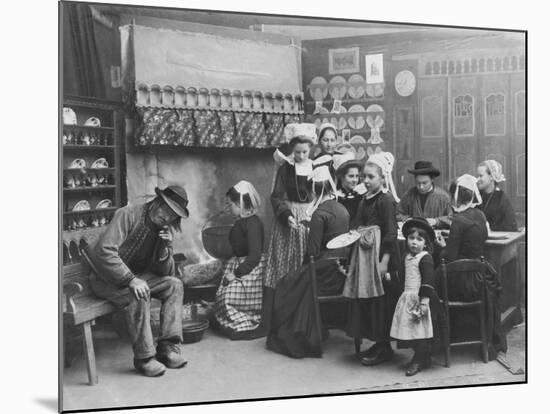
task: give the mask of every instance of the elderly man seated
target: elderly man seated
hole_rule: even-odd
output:
[[[397,221],[405,221],[411,217],[422,217],[426,219],[432,227],[447,228],[450,226],[450,216],[452,212],[450,196],[442,189],[435,186],[434,179],[440,175],[440,171],[433,166],[431,162],[427,161],[419,161],[414,164],[414,168],[408,172],[414,175],[416,185],[408,190],[402,197],[397,206]]]
[[[125,311],[125,316],[133,346],[135,369],[146,376],[153,377],[165,374],[166,368],[181,368],[187,363],[181,354],[183,286],[181,281],[175,277],[175,265],[172,253],[173,230],[180,230],[181,219],[189,216],[187,207],[188,199],[185,190],[178,186],[170,186],[162,190],[156,188],[157,197],[151,201],[143,204],[122,207],[116,211],[112,220],[97,241],[87,247],[86,254],[92,268],[90,283],[95,294],[110,301]],[[162,301],[160,335],[156,349],[150,323],[151,296]]]

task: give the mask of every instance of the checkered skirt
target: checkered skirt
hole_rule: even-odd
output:
[[[288,273],[301,267],[306,253],[307,244],[308,228],[302,225],[298,225],[298,229],[294,229],[287,225],[284,225],[276,218],[274,222],[271,239],[269,246],[265,282],[265,286],[273,288],[277,285],[278,281]],[[293,215],[297,222],[309,218],[306,213],[309,203],[287,202]]]
[[[266,256],[263,255],[258,265],[248,274],[234,280],[226,286],[220,285],[217,292],[216,299],[215,315],[216,319],[223,329],[236,332],[250,331],[256,329],[260,322],[261,317],[263,282],[265,272]],[[234,257],[225,262],[224,276],[233,272],[247,257]]]

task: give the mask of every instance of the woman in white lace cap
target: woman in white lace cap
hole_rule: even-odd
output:
[[[442,248],[439,257],[445,259],[446,263],[462,259],[478,259],[484,255],[484,246],[488,236],[487,222],[484,213],[476,207],[480,205],[482,201],[478,188],[478,179],[472,175],[464,174],[451,184],[450,190],[452,206],[455,213],[452,218],[452,222],[448,239],[446,240],[439,235],[436,239],[436,243]],[[485,308],[487,337],[490,339],[489,358],[494,359],[498,352],[507,352],[506,338],[502,331],[500,322],[499,298],[501,287],[495,272],[493,271],[485,275],[480,275],[473,273],[465,274],[455,277],[448,277],[448,290],[449,300],[464,301],[473,301],[479,299],[482,287],[480,276],[486,278],[487,286],[486,296],[487,300],[487,310]],[[456,335],[466,338],[479,332],[479,312],[465,309],[458,315],[451,314],[450,325]]]
[[[313,161],[309,158],[311,149],[317,140],[315,125],[306,123],[298,124],[288,124],[285,128],[284,133],[288,155],[277,149],[274,154],[274,160],[279,166],[275,175],[273,187],[270,199],[274,214],[274,218],[269,245],[267,252],[267,260],[264,284],[264,297],[263,301],[261,331],[265,332],[269,325],[274,290],[278,282],[282,277],[290,272],[300,268],[306,254],[307,234],[312,204],[314,197],[311,187],[308,183],[313,171]]]
[[[502,165],[494,160],[485,160],[477,167],[478,179],[477,184],[482,196],[482,203],[478,206],[484,213],[492,231],[518,231],[514,210],[511,202],[499,185],[506,180],[503,173]]]

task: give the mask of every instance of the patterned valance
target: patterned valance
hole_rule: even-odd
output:
[[[149,107],[138,107],[138,126],[135,137],[135,146],[166,145],[188,147],[251,148],[262,148],[277,147],[284,142],[283,130],[286,124],[296,122],[302,122],[304,115],[298,114],[248,112],[225,110],[194,109],[184,108],[172,109]]]

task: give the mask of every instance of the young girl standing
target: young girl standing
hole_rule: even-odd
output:
[[[352,222],[351,228],[362,226],[378,226],[380,230],[380,244],[377,268],[379,274],[365,274],[359,276],[372,280],[382,280],[384,293],[380,296],[365,298],[356,298],[351,300],[347,328],[347,335],[354,338],[367,338],[376,343],[361,354],[361,363],[368,366],[378,364],[390,360],[393,356],[393,351],[390,344],[390,331],[393,313],[399,294],[398,287],[388,277],[389,273],[397,270],[399,265],[399,251],[397,239],[396,203],[398,201],[391,175],[395,158],[388,151],[370,155],[364,168],[365,182],[368,191],[359,204],[357,213]]]
[[[261,219],[256,215],[260,205],[260,197],[252,184],[246,181],[240,181],[226,192],[226,206],[233,216],[238,217],[229,233],[229,240],[235,256],[229,259],[225,264],[223,279],[216,296],[215,316],[223,332],[232,339],[251,339],[253,331],[259,326],[261,314],[262,302],[263,278],[265,271],[265,256],[262,256],[264,240],[264,228]]]
[[[401,341],[414,349],[414,356],[407,366],[406,375],[412,376],[431,365],[431,344],[434,333],[430,308],[430,298],[434,293],[434,262],[431,254],[435,237],[434,231],[425,218],[410,218],[404,223],[402,231],[406,241],[406,252],[400,273],[404,275],[404,289],[397,303],[394,314],[390,333],[391,337]]]

